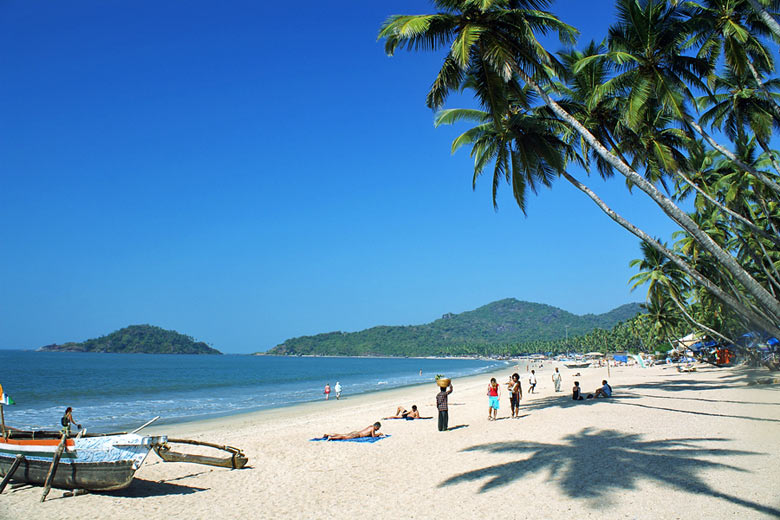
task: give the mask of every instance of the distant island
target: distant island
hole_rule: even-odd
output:
[[[104,336],[79,343],[75,342],[47,345],[37,349],[43,352],[83,352],[118,353],[175,354],[223,354],[219,351],[210,347],[205,342],[196,342],[192,337],[173,331],[150,325],[131,325]]]
[[[520,351],[533,352],[539,349],[555,350],[565,347],[563,337],[579,341],[578,336],[582,337],[595,331],[613,329],[619,324],[633,319],[643,311],[639,303],[626,304],[603,314],[576,315],[552,306],[508,298],[459,314],[448,313],[428,324],[403,326],[379,326],[352,333],[335,332],[292,338],[260,355],[325,355],[360,356],[374,355],[397,356],[467,355]]]

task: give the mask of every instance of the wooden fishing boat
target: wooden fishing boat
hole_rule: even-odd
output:
[[[564,362],[563,364],[569,369],[573,369],[588,368],[591,364],[591,362]]]
[[[7,437],[0,436],[0,476],[5,477],[13,468],[12,481],[43,485],[52,469],[51,486],[64,489],[82,489],[94,491],[115,490],[127,487],[152,448],[167,441],[167,436],[145,436],[134,433],[104,434],[81,434],[62,438],[62,433],[51,431],[28,431],[7,429]],[[53,464],[55,457],[59,463]],[[60,450],[63,439],[65,443]]]
[[[164,461],[169,462],[184,462],[202,464],[235,469],[240,469],[244,467],[249,460],[240,449],[231,446],[221,445],[195,440],[168,438],[166,443],[156,444],[153,447],[158,456]],[[218,457],[196,454],[181,453],[172,450],[170,444],[183,444],[206,447],[227,452],[230,455]]]

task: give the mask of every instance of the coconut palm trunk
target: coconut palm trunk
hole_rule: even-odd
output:
[[[661,253],[694,280],[700,284],[747,321],[774,334],[780,334],[780,328],[771,321],[753,311],[688,264],[675,254],[656,240],[624,218],[612,209],[589,188],[565,171],[560,174],[576,188],[584,193],[596,203],[603,212],[620,225]]]
[[[718,143],[697,123],[688,117],[684,122],[705,139],[712,147],[732,161],[737,166],[750,173],[778,195],[780,195],[780,185],[775,182],[762,173],[751,167],[743,162],[734,154],[729,150]]]
[[[531,87],[551,110],[582,137],[599,155],[629,180],[652,198],[665,213],[678,223],[733,276],[772,316],[774,324],[780,324],[780,302],[748,273],[739,264],[730,254],[725,251],[670,199],[664,195],[651,183],[612,154],[578,121],[559,105],[527,74],[513,62],[512,68],[522,81]],[[772,326],[777,331],[777,325]]]
[[[708,333],[713,336],[717,337],[725,341],[730,344],[735,344],[735,342],[730,338],[710,328],[694,319],[687,311],[684,306],[674,295],[670,294],[669,296],[676,305],[683,315],[696,327]]]
[[[780,246],[780,237],[768,233],[759,227],[747,218],[725,206],[697,185],[682,172],[678,170],[675,174],[698,193],[705,199],[721,211],[729,215],[749,228],[753,232],[760,236],[769,240]]]
[[[776,39],[780,39],[780,25],[768,11],[762,6],[758,0],[748,0],[748,2],[756,13],[761,19],[765,23],[771,31]]]

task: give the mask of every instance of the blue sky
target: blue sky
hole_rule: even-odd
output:
[[[255,1],[199,2],[85,0],[77,2],[6,0],[0,4],[0,168],[0,348],[28,348],[100,336],[130,324],[149,323],[189,334],[226,352],[264,351],[290,337],[336,330],[353,331],[380,324],[418,324],[508,297],[555,305],[575,313],[599,313],[644,297],[644,292],[630,293],[628,261],[639,256],[638,241],[603,215],[589,200],[560,180],[530,199],[525,218],[503,188],[497,213],[493,211],[488,177],[471,191],[472,162],[466,150],[450,155],[450,142],[464,127],[435,129],[424,99],[442,55],[400,53],[389,59],[375,35],[387,15],[430,12],[426,1],[265,3]],[[668,238],[675,227],[639,194],[629,195],[621,179],[606,183],[594,178],[589,181],[615,208],[654,235]],[[551,10],[582,31],[581,41],[601,39],[614,19],[612,1],[556,1]],[[558,50],[557,40],[548,39],[548,48]]]

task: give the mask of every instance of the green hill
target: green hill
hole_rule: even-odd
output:
[[[642,311],[638,303],[625,304],[607,313],[598,315],[590,314],[579,316],[549,305],[521,301],[511,298],[494,302],[479,308],[459,314],[448,313],[428,324],[407,326],[380,326],[353,333],[334,332],[290,339],[268,351],[269,355],[348,355],[352,356],[371,355],[406,356],[481,354],[489,347],[513,345],[543,340],[554,340],[562,338],[567,334],[571,337],[585,334],[595,329],[610,329],[618,323],[630,319]]]
[[[205,342],[196,342],[192,337],[151,325],[132,325],[114,332],[108,335],[78,343],[72,342],[59,345],[54,344],[41,347],[38,351],[59,352],[85,352],[118,353],[178,354],[221,354],[221,352],[210,347]]]

